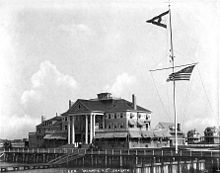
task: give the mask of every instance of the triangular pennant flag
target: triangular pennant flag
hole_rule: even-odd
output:
[[[162,17],[168,14],[169,12],[169,10],[151,19],[146,21],[146,22],[154,24],[158,26],[160,26],[164,28],[167,28],[167,25],[163,23],[162,22]]]
[[[190,80],[191,74],[195,66],[195,64],[184,68],[181,70],[177,72],[173,73],[170,74],[167,80],[167,82],[171,81],[182,80]]]

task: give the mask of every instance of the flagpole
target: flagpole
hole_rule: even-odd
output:
[[[177,117],[176,102],[176,87],[175,80],[173,80],[173,107],[174,115],[175,131],[175,152],[177,155],[178,151],[178,147],[177,132]],[[170,39],[170,51],[171,55],[170,55],[172,63],[172,73],[175,73],[175,68],[174,55],[173,44],[172,31],[171,18],[171,14],[170,3],[169,5],[169,23]]]

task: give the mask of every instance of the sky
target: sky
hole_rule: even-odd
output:
[[[36,125],[40,123],[42,115],[47,119],[64,112],[68,109],[68,100],[87,99],[96,98],[96,94],[103,92],[110,92],[114,96],[130,100],[133,93],[137,98],[137,104],[152,111],[152,129],[159,122],[173,122],[172,93],[172,83],[165,80],[172,71],[168,70],[152,72],[148,70],[170,66],[168,30],[145,22],[145,21],[168,10],[168,1],[160,0],[142,0],[138,1],[130,0],[104,0],[84,1],[74,0],[53,0],[29,0],[13,1],[0,0],[0,138],[12,139],[28,137],[28,132],[35,131]],[[178,81],[176,88],[176,94],[178,121],[181,125],[184,132],[195,128],[202,134],[206,126],[218,126],[220,120],[218,115],[219,99],[219,73],[218,69],[220,53],[219,31],[220,25],[219,19],[220,15],[219,10],[220,4],[218,0],[176,0],[171,2],[173,38],[175,61],[175,65],[198,62],[189,81]]]

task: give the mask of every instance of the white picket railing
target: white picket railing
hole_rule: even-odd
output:
[[[94,149],[89,150],[76,148],[30,148],[26,149],[22,148],[18,148],[14,149],[5,150],[2,152],[11,152],[30,153],[52,153],[71,154],[75,153],[82,154],[100,154],[121,155],[137,155],[156,156],[176,156],[175,152],[173,150],[163,149],[116,149],[96,150],[92,150]],[[183,157],[189,156],[208,157],[215,157],[220,155],[220,151],[218,150],[180,150],[178,154],[178,156],[185,156]]]
[[[69,154],[77,152],[80,152],[77,150],[80,150],[82,152],[81,150],[85,150],[86,149],[70,148],[26,148],[28,149],[20,148],[11,148],[13,149],[3,150],[3,152],[12,152],[27,153],[65,153],[63,154],[68,153],[66,154],[70,153]]]

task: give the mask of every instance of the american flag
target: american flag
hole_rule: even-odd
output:
[[[181,70],[177,72],[173,73],[170,74],[167,80],[167,82],[171,81],[182,80],[190,80],[190,77],[193,70],[195,66],[195,64],[184,68]]]

